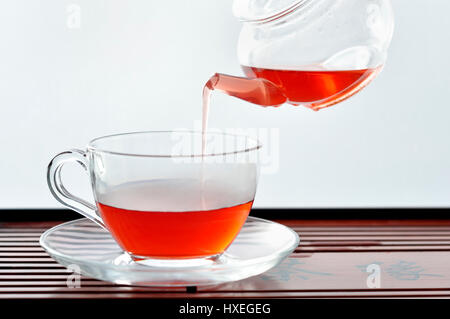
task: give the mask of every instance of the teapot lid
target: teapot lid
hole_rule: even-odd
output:
[[[233,12],[236,17],[245,22],[264,22],[273,20],[285,15],[312,1],[310,0],[234,0],[233,5]]]

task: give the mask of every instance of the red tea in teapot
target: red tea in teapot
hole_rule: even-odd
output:
[[[209,99],[210,91],[217,90],[246,101],[263,106],[279,106],[285,103],[306,106],[316,111],[336,104],[352,96],[366,86],[380,71],[381,67],[369,69],[333,71],[325,70],[282,70],[261,68],[242,66],[247,78],[238,77],[221,74],[216,74],[207,81],[204,91],[204,105]]]
[[[336,104],[352,96],[366,86],[379,72],[380,68],[356,70],[331,71],[327,70],[279,70],[242,66],[247,77],[251,79],[265,79],[276,85],[286,98],[287,102],[294,105],[303,105],[314,110],[319,110]]]

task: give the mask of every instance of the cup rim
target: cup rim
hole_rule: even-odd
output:
[[[245,148],[229,152],[210,153],[202,154],[177,155],[169,154],[145,154],[126,152],[121,152],[108,150],[108,149],[93,145],[94,143],[104,139],[129,135],[148,134],[180,133],[201,134],[203,133],[201,131],[191,130],[151,130],[147,131],[137,131],[112,134],[106,135],[92,139],[87,146],[87,151],[90,152],[102,153],[106,154],[124,156],[154,158],[199,158],[223,156],[238,154],[247,153],[261,149],[262,145],[258,139],[242,134],[234,134],[222,132],[207,132],[206,135],[209,136],[213,135],[220,136],[242,137],[255,143],[255,146]]]

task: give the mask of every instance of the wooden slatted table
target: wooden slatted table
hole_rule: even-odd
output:
[[[55,262],[39,245],[39,236],[46,230],[60,222],[0,222],[0,299],[11,298],[147,298],[155,297],[162,298],[184,297],[195,298],[327,298],[425,297],[450,298],[450,220],[405,221],[367,220],[317,221],[285,220],[280,222],[295,229],[301,237],[301,243],[292,255],[276,268],[262,275],[237,282],[211,287],[165,289],[122,286],[83,277],[79,288],[68,288],[67,279],[70,274],[66,269]],[[368,286],[368,265],[380,270],[380,287],[372,288]]]

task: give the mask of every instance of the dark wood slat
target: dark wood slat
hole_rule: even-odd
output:
[[[54,280],[46,280],[45,282],[41,281],[32,281],[28,280],[24,281],[0,281],[0,287],[18,287],[19,290],[25,287],[35,287],[33,286],[42,287],[67,287],[67,283],[66,280]],[[94,280],[81,280],[81,286],[86,287],[86,286],[91,287],[113,287],[118,286],[112,283],[102,281]],[[1,288],[0,291],[1,293]]]
[[[67,274],[69,273],[67,269],[65,268],[45,269],[1,269],[0,267],[0,274],[51,274]]]
[[[379,289],[339,290],[312,290],[282,291],[278,290],[260,291],[217,291],[199,292],[192,296],[207,295],[212,296],[226,294],[238,296],[252,295],[257,296],[264,293],[281,294],[299,294],[303,293],[314,294],[332,294],[337,293],[341,295],[361,294],[376,295],[385,296],[383,295],[410,294],[426,294],[435,295],[450,294],[450,289]],[[172,293],[176,292],[176,288],[168,288],[164,289],[157,287],[135,287],[112,285],[107,285],[97,286],[91,285],[87,287],[71,288],[66,287],[52,287],[48,286],[42,287],[27,286],[25,287],[16,287],[0,286],[0,295],[4,293],[15,293],[19,292],[28,293],[88,293],[128,293],[139,294],[152,292],[163,293]],[[179,287],[178,291],[186,289],[182,287]]]
[[[350,226],[346,225],[326,226],[307,226],[299,225],[294,222],[283,221],[279,221],[280,223],[285,225],[295,230],[304,231],[322,232],[331,231],[365,231],[370,232],[375,231],[403,231],[407,232],[422,231],[450,231],[450,226],[425,226],[427,225],[422,226],[418,225],[414,226],[397,226],[375,225]]]
[[[354,232],[326,231],[328,232],[305,232],[301,230],[296,231],[305,238],[321,239],[331,237],[342,238],[365,239],[382,238],[380,239],[391,238],[402,240],[405,238],[406,240],[415,239],[420,239],[427,240],[435,238],[436,239],[446,239],[450,238],[450,231],[446,232],[428,232],[422,231],[418,233],[416,232],[395,232],[391,231],[387,232]],[[16,234],[13,236],[4,237],[0,238],[0,242],[20,242],[24,241],[29,242],[34,242],[39,240],[40,236],[17,236]],[[98,242],[111,242],[112,238],[107,238],[103,235],[98,238]],[[79,240],[84,240],[79,235]]]
[[[6,237],[6,238],[14,236],[15,237],[38,237],[43,233],[41,232],[22,232],[24,233],[18,232],[12,232],[10,233],[0,233],[0,240]]]
[[[374,234],[380,234],[382,235],[388,233],[410,235],[416,235],[439,234],[448,235],[450,232],[450,227],[437,227],[433,229],[432,227],[426,227],[414,228],[410,227],[406,228],[394,227],[354,227],[350,228],[344,227],[332,227],[322,228],[316,227],[312,228],[308,227],[290,227],[297,232],[307,233],[313,235],[325,235],[328,233],[332,233],[338,235],[366,235],[370,236]],[[22,231],[16,231],[13,229],[9,229],[9,232],[5,233],[0,231],[0,239],[2,238],[14,236],[15,237],[39,237],[45,231],[33,232],[29,228]],[[102,234],[101,236],[106,236]]]
[[[38,293],[53,291],[60,293],[80,292],[91,293],[99,292],[116,293],[128,292],[139,293],[158,292],[168,293],[186,292],[186,287],[173,287],[169,288],[159,287],[133,287],[122,285],[116,285],[112,283],[95,280],[82,280],[80,288],[68,288],[66,281],[45,281],[44,283],[41,281],[0,281],[0,294],[20,291]]]
[[[39,240],[40,237],[38,236],[34,237],[12,237],[0,238],[0,243],[2,243],[15,242],[19,243],[24,242],[29,242],[34,243]]]
[[[26,247],[0,247],[0,252],[45,252],[45,250],[39,245],[40,246]]]
[[[281,223],[297,231],[308,232],[327,232],[331,231],[344,232],[376,232],[387,232],[391,231],[398,232],[413,232],[422,231],[427,232],[440,231],[445,232],[450,231],[450,226],[379,226],[378,225],[372,226],[357,226],[353,227],[343,226],[312,227],[295,225],[295,223],[287,221],[281,221]],[[39,229],[27,228],[17,228],[13,227],[0,229],[0,237],[6,237],[12,234],[22,234],[39,235],[55,225],[49,225],[48,227]],[[91,230],[88,227],[86,231]]]
[[[0,233],[6,234],[17,233],[15,232],[24,233],[30,232],[37,233],[42,233],[51,228],[51,226],[44,228],[26,228],[12,227],[8,227],[8,225],[5,226],[9,228],[0,228]]]
[[[445,219],[431,219],[424,214],[424,218],[416,219],[404,218],[406,219],[393,219],[391,215],[389,219],[359,219],[355,218],[351,219],[332,219],[334,218],[326,219],[281,219],[271,218],[271,220],[293,227],[311,227],[326,228],[330,227],[357,228],[383,227],[390,228],[396,227],[405,228],[419,228],[428,227],[433,228],[450,227],[450,213]]]
[[[36,268],[40,269],[57,268],[61,268],[66,269],[65,267],[57,263],[53,262],[49,263],[50,262],[32,263],[22,263],[17,262],[13,263],[0,263],[0,269],[4,269],[6,268],[10,269],[12,268],[17,269],[22,268],[20,269]]]
[[[362,236],[369,238],[379,236],[401,236],[405,237],[426,236],[442,236],[446,237],[450,236],[450,231],[371,231],[373,232],[359,231],[360,232],[352,231],[343,232],[339,231],[334,231],[312,232],[314,231],[307,232],[300,230],[296,230],[297,234],[302,234],[306,236],[320,236],[324,237],[329,236],[341,236],[345,237]]]
[[[68,275],[67,271],[65,275],[57,274],[48,274],[46,275],[30,273],[28,274],[23,274],[19,275],[14,273],[0,275],[0,281],[8,281],[12,280],[21,281],[27,281],[32,280],[30,281],[45,280],[67,280],[67,273]],[[81,276],[81,278],[82,282],[91,280],[97,281],[98,280],[90,278],[83,276]]]
[[[308,247],[298,248],[294,251],[298,253],[305,252],[312,252],[316,253],[325,252],[352,252],[356,253],[367,252],[381,253],[392,252],[420,252],[433,251],[448,252],[450,251],[449,247],[445,246],[402,246],[398,247],[392,246],[387,247],[379,246],[371,246],[373,247],[365,246],[350,246],[346,247],[326,246],[312,246]]]
[[[48,257],[22,257],[16,258],[12,257],[8,258],[0,258],[0,264],[9,263],[23,263],[27,262],[34,263],[56,263],[51,257],[47,256]]]
[[[50,258],[50,257],[46,252],[42,252],[36,251],[34,252],[0,252],[0,257],[5,258],[12,258],[39,257],[46,257]]]
[[[83,299],[87,298],[94,299],[146,298],[189,298],[193,299],[198,298],[244,298],[312,298],[427,298],[450,297],[450,290],[448,291],[419,291],[393,292],[389,293],[372,291],[368,292],[350,292],[346,293],[338,292],[278,292],[269,294],[259,293],[223,293],[219,294],[205,293],[198,293],[192,294],[164,292],[142,293],[128,293],[124,292],[120,293],[114,292],[110,293],[104,292],[93,292],[89,293],[85,292],[74,293],[46,292],[32,293],[28,292],[18,293],[0,293],[0,299],[13,299],[17,298],[24,299]]]
[[[30,243],[35,244],[33,243],[39,242],[39,237],[12,237],[10,238],[0,238],[0,244],[7,245],[9,244],[7,243],[26,243],[24,244]],[[108,244],[115,241],[111,238],[96,238],[94,243],[91,245],[97,245]],[[67,238],[57,238],[55,235],[54,239],[57,240],[61,244],[73,243],[72,242],[72,240]],[[88,243],[92,241],[92,239],[77,238],[78,243],[79,242],[86,242]]]
[[[0,242],[0,250],[2,250],[1,246],[2,247],[17,247],[15,246],[24,247],[40,247],[40,246],[39,242],[35,241],[33,242]]]
[[[450,246],[450,241],[430,240],[432,241],[368,241],[370,240],[364,241],[349,240],[327,241],[307,241],[305,240],[301,242],[300,246],[356,246],[360,245],[367,246],[377,246],[381,245],[386,246],[427,246],[431,245],[446,246]]]
[[[412,237],[412,236],[407,237],[403,236],[374,236],[370,237],[360,236],[353,236],[349,237],[339,236],[334,237],[332,236],[314,236],[302,235],[300,232],[301,239],[309,241],[344,241],[348,240],[373,241],[379,241],[383,240],[388,241],[397,241],[401,242],[412,241],[432,241],[449,240],[450,236],[416,236]]]
[[[26,293],[43,293],[47,292],[62,293],[75,293],[73,292],[82,293],[115,293],[130,292],[137,293],[160,292],[169,292],[173,291],[173,288],[163,290],[162,288],[156,287],[134,287],[126,286],[110,285],[112,286],[85,287],[81,286],[80,288],[68,288],[67,286],[61,287],[35,287],[31,286],[21,287],[6,287],[0,286],[0,294],[5,293],[17,292]],[[181,287],[184,292],[186,288]]]
[[[377,235],[365,236],[359,235],[349,236],[339,235],[335,235],[331,233],[325,236],[321,235],[311,235],[300,232],[298,233],[306,240],[312,241],[313,240],[344,240],[348,239],[355,240],[396,240],[400,241],[421,240],[450,240],[450,232],[446,235],[435,235],[431,234],[423,236],[416,235],[404,236],[402,234],[392,235]],[[14,238],[6,238],[0,239],[0,243],[4,243],[15,242],[19,243],[24,242],[29,242],[34,243],[39,240],[39,237],[32,238],[30,237],[18,237]],[[103,243],[110,243],[114,241],[110,238],[106,239],[103,239],[99,238],[96,242]],[[67,240],[61,239],[60,243],[64,243],[65,241],[70,242]],[[77,241],[83,241],[83,238],[78,238]]]
[[[450,244],[450,237],[431,237],[426,238],[422,237],[403,237],[405,238],[397,237],[374,237],[370,238],[358,237],[313,237],[303,236],[300,233],[301,244],[310,243],[308,244],[323,243],[333,243],[340,244],[361,242],[359,243],[383,243],[392,245],[399,244],[397,245],[420,244],[434,244],[432,243],[446,244]],[[1,242],[0,240],[0,252],[2,252],[4,247],[35,247],[39,243],[35,241],[15,241]],[[106,242],[93,243],[91,246],[100,247],[104,246],[106,248],[110,243],[114,243],[113,241],[109,241],[108,245],[105,246]],[[71,243],[62,241],[58,244],[62,247],[76,247]]]

